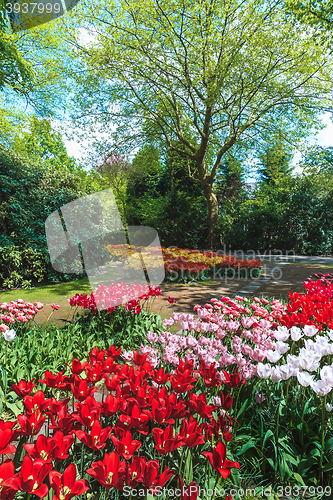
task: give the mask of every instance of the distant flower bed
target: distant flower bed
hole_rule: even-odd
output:
[[[126,245],[108,245],[107,248],[113,261],[124,261],[124,269],[130,271],[131,269],[138,270],[144,265],[144,270],[152,272],[160,266],[160,252],[162,252],[166,277],[168,281],[179,281],[201,280],[209,278],[219,279],[227,276],[234,277],[245,277],[253,278],[259,276],[262,263],[259,259],[238,259],[231,255],[221,255],[217,252],[174,248],[156,247],[138,247]]]
[[[313,278],[318,279],[316,280],[321,280],[321,283],[324,284],[328,285],[329,284],[333,284],[333,273],[324,273],[318,272],[320,273],[313,274]]]

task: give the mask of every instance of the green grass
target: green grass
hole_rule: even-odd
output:
[[[76,293],[90,294],[92,292],[88,278],[79,280],[57,284],[45,285],[46,286],[35,287],[28,289],[18,289],[0,292],[0,301],[5,302],[16,301],[18,298],[30,302],[41,302],[44,304],[48,304],[72,297]],[[212,278],[204,281],[196,283],[195,285],[189,285],[189,287],[195,286],[198,287],[214,283],[216,282]],[[178,286],[187,286],[185,283],[166,283],[166,285]]]
[[[35,287],[28,289],[19,289],[0,292],[0,298],[1,302],[10,302],[11,300],[15,301],[18,299],[22,299],[29,302],[41,302],[44,304],[53,303],[63,299],[68,299],[76,293],[85,293],[90,294],[91,290],[88,278],[79,280],[57,284],[45,285],[46,286]]]

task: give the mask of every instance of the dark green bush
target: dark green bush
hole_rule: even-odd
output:
[[[58,281],[65,281],[77,279],[81,279],[87,275],[84,274],[70,274],[60,273],[54,270],[51,264],[48,250],[45,248],[38,250],[31,248],[20,248],[13,245],[8,247],[0,247],[0,287],[9,289],[19,287],[27,288],[39,282]]]

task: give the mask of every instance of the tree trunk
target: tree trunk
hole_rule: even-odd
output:
[[[217,198],[213,191],[211,184],[206,183],[203,187],[204,194],[207,200],[208,210],[208,225],[209,229],[208,238],[208,244],[209,250],[220,250],[222,245],[220,234],[220,231],[218,219],[218,203]]]

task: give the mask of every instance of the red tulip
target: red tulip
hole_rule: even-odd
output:
[[[169,404],[166,406],[161,406],[160,402],[156,399],[154,398],[152,401],[151,406],[151,410],[153,411],[144,410],[143,409],[144,413],[148,415],[150,419],[159,424],[174,424],[175,420],[171,418],[170,418],[173,409],[171,405]]]
[[[158,428],[153,428],[153,435],[155,443],[155,447],[158,452],[163,455],[173,451],[177,448],[184,445],[187,440],[175,433],[175,437],[173,437],[173,428],[170,424],[165,430]]]
[[[63,474],[59,472],[55,471],[51,471],[49,474],[50,487],[57,493],[53,497],[54,500],[69,500],[75,496],[78,496],[89,490],[89,483],[85,479],[81,479],[76,482],[77,472],[75,464],[70,464],[65,470]]]
[[[186,490],[185,491],[184,484],[180,475],[179,476],[180,487],[181,495],[181,500],[196,500],[198,496],[198,485],[197,487],[196,481],[191,482]]]
[[[85,369],[87,377],[87,380],[92,383],[95,383],[99,381],[104,377],[105,373],[105,371],[101,362],[97,362],[95,365],[91,366],[86,366]]]
[[[47,408],[49,407],[51,403],[50,399],[45,400],[45,396],[43,391],[39,390],[33,395],[35,396],[25,396],[24,399],[24,406],[26,410],[27,415],[31,415],[32,413],[38,409],[41,413]]]
[[[0,455],[8,454],[11,453],[15,453],[16,449],[14,445],[9,445],[10,442],[15,440],[16,438],[20,433],[21,432],[12,430],[13,425],[15,425],[14,421],[11,425],[5,425],[5,423],[2,424],[0,428]]]
[[[89,356],[89,360],[91,364],[94,364],[98,362],[99,361],[104,361],[106,351],[104,350],[99,351],[99,349],[98,347],[94,347],[90,353]]]
[[[97,388],[95,387],[90,387],[89,389],[89,382],[86,378],[82,380],[78,378],[74,381],[74,384],[71,384],[71,389],[73,394],[75,398],[81,402],[83,402],[88,396],[92,396],[97,390]]]
[[[121,352],[121,348],[120,347],[117,351],[114,345],[113,345],[107,350],[106,351],[107,357],[110,357],[114,359],[115,361],[120,356]]]
[[[15,490],[24,492],[38,496],[40,498],[44,498],[48,493],[48,488],[46,484],[42,484],[45,478],[52,468],[52,463],[46,463],[43,459],[38,459],[34,461],[27,455],[23,457],[23,461],[20,472],[8,479],[2,482],[2,486],[9,486]]]
[[[110,436],[111,439],[116,448],[117,453],[123,458],[127,460],[131,459],[133,455],[142,445],[138,440],[132,440],[132,435],[130,431],[119,428],[118,431],[120,434],[119,440],[115,435]]]
[[[102,429],[101,424],[99,420],[95,420],[91,428],[90,434],[81,430],[76,430],[75,433],[78,439],[84,443],[88,447],[94,450],[99,450],[104,448],[106,444],[106,441],[110,435],[112,431],[111,427],[106,427]]]
[[[160,368],[158,372],[157,373],[155,369],[154,372],[153,370],[152,377],[155,383],[160,384],[158,385],[166,384],[166,383],[170,378],[170,374],[164,372],[164,368]]]
[[[223,371],[224,377],[225,375],[225,380],[222,381],[222,383],[232,388],[239,387],[246,384],[245,380],[240,378],[240,376],[238,368],[237,367],[234,374],[228,374],[224,369]]]
[[[206,456],[214,469],[218,471],[225,480],[231,473],[230,468],[236,468],[240,469],[240,464],[226,459],[226,448],[225,443],[219,442],[216,447],[212,449],[212,452],[202,452],[202,454]]]
[[[59,382],[62,382],[63,379],[62,374],[63,376],[63,371],[60,371],[57,375],[53,375],[52,372],[47,370],[45,373],[45,380],[39,379],[38,383],[39,382],[44,384],[48,387],[51,388],[56,388]]]
[[[119,374],[116,374],[111,377],[113,378],[109,378],[107,373],[104,376],[105,381],[105,385],[108,391],[113,391],[117,389],[120,385],[121,381],[121,378]]]
[[[77,412],[72,413],[72,417],[79,422],[84,426],[88,428],[91,428],[95,420],[98,420],[102,411],[101,404],[97,402],[93,397],[89,396],[85,401],[85,404],[80,403],[76,403]],[[86,402],[89,401],[89,403]]]
[[[80,375],[83,371],[88,362],[84,362],[82,365],[81,362],[76,358],[75,357],[72,361],[72,365],[70,366],[69,364],[65,363],[66,365],[70,367],[73,374]]]
[[[201,434],[201,429],[198,425],[198,422],[191,417],[190,416],[190,420],[183,419],[179,433],[180,437],[182,437],[185,441],[185,445],[190,448],[191,448],[200,444],[204,444],[205,442],[204,438]]]
[[[190,410],[192,413],[196,413],[201,417],[206,419],[210,417],[211,417],[212,412],[216,409],[216,406],[211,405],[207,405],[207,402],[205,393],[202,393],[199,395],[191,393],[189,396],[188,406]]]
[[[117,398],[110,394],[109,393],[105,400],[102,404],[102,410],[103,414],[109,417],[113,415],[118,411],[120,407],[121,401],[119,398]]]
[[[138,366],[142,365],[146,362],[148,355],[148,353],[142,355],[137,352],[139,351],[134,350],[133,353],[133,359],[134,363]]]
[[[91,464],[91,468],[87,469],[87,473],[92,476],[103,486],[107,489],[115,488],[119,490],[123,490],[124,483],[123,479],[125,474],[126,464],[125,462],[121,462],[119,456],[116,452],[112,452],[109,454],[105,454],[102,461],[95,462]]]
[[[233,399],[230,395],[230,390],[228,393],[224,398],[224,395],[221,390],[220,395],[222,408],[226,411],[229,411],[231,408],[233,403]]]
[[[157,487],[163,487],[166,483],[175,473],[168,468],[170,467],[166,467],[162,474],[158,475],[159,467],[159,462],[156,460],[149,460],[146,464],[142,479],[141,481],[145,488],[149,490],[153,495],[158,491]]]
[[[178,394],[183,393],[190,390],[194,387],[194,385],[190,385],[194,382],[196,382],[196,379],[190,375],[187,375],[177,374],[177,376],[170,376],[170,379],[173,390]]]
[[[47,462],[51,462],[53,459],[58,462],[68,458],[68,451],[74,441],[74,437],[70,435],[64,437],[63,432],[57,431],[53,437],[47,438],[43,435],[38,436],[35,444],[25,444],[24,447],[28,454],[34,459],[40,458]]]
[[[66,403],[58,408],[56,414],[57,420],[57,424],[53,413],[49,411],[45,413],[51,418],[52,425],[49,425],[49,428],[59,431],[62,431],[65,435],[70,433],[75,430],[80,429],[81,425],[77,423],[71,414],[69,414]],[[52,408],[52,402],[51,404],[51,410]]]
[[[200,372],[204,380],[205,386],[209,388],[213,388],[217,387],[221,385],[220,379],[217,378],[217,373],[215,367],[215,363],[212,363],[209,367],[205,367],[205,363],[201,360],[201,367]]]
[[[141,434],[147,435],[149,431],[147,424],[149,420],[149,416],[142,412],[140,408],[137,404],[133,403],[127,407],[126,412],[128,414],[121,414],[119,417],[119,421],[123,424],[122,426],[128,425],[130,429],[133,427],[138,430]]]
[[[61,431],[57,431],[54,435],[53,437],[55,450],[54,453],[54,459],[57,463],[69,457],[68,451],[74,442],[74,437],[71,435],[66,435],[65,437]]]
[[[15,495],[17,491],[18,490],[12,489],[10,486],[6,487],[3,485],[5,480],[9,479],[10,478],[14,475],[15,470],[14,468],[14,464],[12,460],[7,459],[7,460],[0,465],[0,500],[12,500]]]
[[[138,484],[138,483],[142,481],[144,472],[145,471],[146,461],[145,457],[140,457],[136,455],[133,458],[131,463],[127,463],[126,469],[125,482],[126,485],[135,488]]]
[[[21,434],[24,436],[37,435],[45,421],[45,417],[43,417],[40,411],[36,409],[30,416],[22,415],[18,415],[17,419],[19,424],[21,428]]]
[[[32,390],[37,384],[33,384],[34,379],[32,379],[32,380],[28,382],[24,380],[20,380],[19,384],[17,385],[12,385],[12,387],[16,394],[22,398],[31,394]]]

